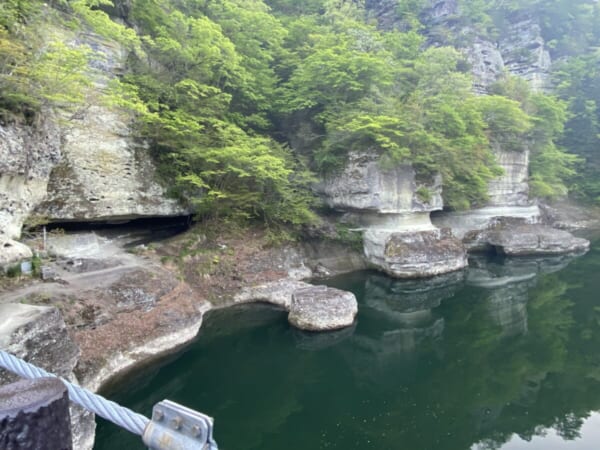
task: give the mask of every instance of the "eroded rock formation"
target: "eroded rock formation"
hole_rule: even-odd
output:
[[[96,100],[91,105],[83,105],[76,113],[61,111],[44,111],[31,123],[18,122],[0,125],[0,244],[19,238],[24,222],[31,216],[50,221],[75,221],[123,220],[141,217],[174,216],[187,214],[186,210],[174,200],[167,198],[165,189],[157,182],[156,169],[146,147],[134,138],[130,128],[132,118],[115,107],[107,106]],[[64,30],[66,40],[74,39],[93,48],[98,56],[90,68],[95,77],[95,82],[89,93],[91,98],[102,96],[111,78],[123,71],[125,54],[119,45],[92,35],[83,35],[76,38]],[[21,256],[0,248],[3,261],[15,261]]]
[[[377,153],[366,153],[350,152],[346,166],[341,172],[331,175],[317,185],[316,189],[331,208],[347,213],[347,220],[357,224],[363,231],[364,253],[368,263],[393,276],[403,278],[412,278],[436,275],[461,269],[466,266],[466,253],[461,243],[447,230],[440,230],[433,226],[430,219],[430,211],[442,210],[441,179],[437,176],[430,180],[419,180],[412,166],[404,165],[389,169],[382,168]]]
[[[288,321],[294,326],[302,330],[313,331],[326,331],[335,330],[352,326],[358,310],[356,298],[353,293],[323,286],[314,286],[304,282],[287,279],[282,279],[277,281],[252,287],[246,287],[234,297],[234,303],[265,302],[281,307],[289,312]]]

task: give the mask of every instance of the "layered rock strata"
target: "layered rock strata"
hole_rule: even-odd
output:
[[[432,225],[429,212],[442,209],[443,203],[441,196],[441,179],[438,175],[431,180],[418,180],[414,169],[408,165],[402,165],[389,169],[382,168],[377,154],[350,152],[347,163],[342,171],[328,177],[315,187],[331,208],[346,213],[346,219],[356,224],[363,232],[364,253],[368,263],[392,276],[403,278],[425,277],[458,270],[466,266],[466,253],[461,243],[447,230],[440,230]]]
[[[502,33],[499,43],[499,49],[503,56],[505,67],[510,73],[526,80],[534,90],[545,90],[549,88],[550,70],[552,62],[549,51],[542,36],[539,19],[530,15],[523,13],[517,16],[513,16],[509,22],[508,28]]]
[[[122,220],[148,216],[173,216],[186,214],[185,210],[173,200],[166,198],[164,188],[156,182],[156,171],[147,149],[135,139],[130,128],[132,117],[116,108],[96,103],[81,109],[69,117],[68,125],[63,128],[62,158],[50,174],[47,194],[43,202],[37,206],[36,213],[49,219],[59,221],[75,220],[79,221],[94,220]],[[124,49],[117,43],[105,40],[93,35],[84,35],[77,38],[78,43],[88,45],[96,52],[97,57],[93,64],[95,78],[94,95],[102,95],[111,79],[125,70],[124,64],[126,56]]]
[[[110,107],[97,100],[106,90],[110,79],[124,70],[125,53],[119,45],[92,35],[73,36],[71,32],[56,30],[64,35],[64,40],[90,46],[98,55],[90,67],[90,75],[94,76],[94,84],[87,97],[96,99],[93,105],[84,105],[77,112],[43,111],[31,122],[0,123],[0,261],[16,262],[23,254],[14,252],[15,245],[10,241],[19,238],[23,224],[33,215],[32,221],[109,221],[148,217],[184,215],[188,212],[175,201],[166,197],[166,190],[157,182],[156,171],[147,149],[135,140],[130,128],[132,118],[115,107]]]
[[[426,8],[421,18],[427,27],[430,45],[448,45],[448,35],[458,38],[452,43],[461,50],[470,64],[474,82],[473,89],[479,93],[487,93],[490,87],[507,72],[526,80],[534,90],[548,90],[550,68],[552,63],[551,56],[542,34],[539,18],[523,12],[511,16],[503,29],[499,30],[497,37],[493,38],[477,29],[476,25],[466,25],[456,20],[462,13],[460,4],[455,0],[430,1],[430,8]],[[383,9],[385,1],[372,1]]]
[[[496,248],[498,253],[514,256],[527,255],[550,255],[568,253],[578,253],[587,251],[590,246],[590,242],[585,239],[572,236],[569,232],[544,226],[537,226],[519,225],[515,226],[507,225],[505,226],[501,225],[485,233],[486,239],[489,244]]]
[[[528,255],[568,253],[586,251],[589,247],[589,242],[584,239],[575,238],[568,232],[556,230],[542,224],[542,216],[538,205],[529,199],[528,173],[529,157],[529,150],[517,151],[505,151],[495,144],[494,151],[498,163],[504,169],[504,174],[489,183],[488,188],[489,201],[487,207],[461,212],[444,213],[434,218],[435,225],[451,228],[456,236],[461,239],[469,250],[478,251],[493,249],[508,255]]]
[[[31,256],[31,251],[14,240],[19,238],[23,224],[36,206],[42,201],[46,194],[48,181],[51,170],[61,157],[61,140],[59,128],[41,116],[37,123],[28,124],[24,123],[0,124],[0,266],[5,266]]]
[[[488,186],[489,201],[485,207],[462,212],[455,212],[441,215],[434,217],[434,222],[439,226],[450,227],[458,238],[462,239],[469,249],[484,249],[487,245],[485,239],[475,239],[474,234],[490,228],[496,224],[498,218],[512,218],[526,224],[538,224],[541,220],[541,215],[538,206],[529,200],[528,170],[529,162],[529,150],[525,148],[521,151],[505,151],[496,143],[493,147],[497,162],[503,170],[503,174],[490,182]]]

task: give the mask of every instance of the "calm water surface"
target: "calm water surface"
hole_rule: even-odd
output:
[[[215,416],[215,434],[221,450],[316,450],[320,449],[437,450],[500,449],[505,450],[600,449],[600,373],[600,241],[581,258],[474,260],[463,278],[456,275],[425,281],[403,283],[369,271],[329,280],[326,284],[354,291],[361,303],[356,327],[331,334],[305,334],[289,327],[284,313],[265,306],[247,306],[210,313],[196,343],[185,352],[116,388],[111,398],[149,416],[154,403],[167,398]],[[96,450],[142,449],[139,440],[104,422],[99,426]]]

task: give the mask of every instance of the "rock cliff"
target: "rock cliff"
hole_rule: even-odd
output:
[[[451,45],[462,51],[470,64],[474,80],[474,91],[485,94],[488,89],[505,71],[527,80],[533,88],[543,90],[549,88],[549,72],[552,62],[549,50],[542,35],[539,19],[530,14],[523,12],[509,16],[504,27],[500,28],[497,33],[488,33],[477,28],[480,24],[476,23],[470,24],[465,15],[460,3],[456,0],[427,0],[423,5],[420,20],[425,25],[424,30],[429,45]],[[366,5],[371,14],[377,18],[380,26],[386,29],[402,29],[406,27],[405,19],[397,13],[398,2],[391,0],[367,0]]]
[[[164,188],[157,183],[155,169],[147,149],[135,139],[131,129],[132,117],[116,108],[108,106],[101,101],[95,101],[71,115],[63,129],[62,157],[52,169],[48,183],[48,192],[44,199],[36,208],[35,213],[54,221],[119,220],[150,216],[172,216],[186,213],[174,200],[166,198]],[[87,44],[97,53],[93,63],[95,82],[91,96],[101,96],[106,89],[111,78],[124,71],[125,51],[119,44],[88,34],[77,38],[79,44]]]
[[[51,170],[61,157],[61,139],[60,130],[56,124],[42,116],[34,123],[24,123],[0,124],[0,268],[31,256],[31,251],[24,245],[14,240],[20,236],[23,224],[36,206],[44,199]]]
[[[425,3],[420,18],[423,23],[428,45],[451,45],[462,51],[470,65],[473,78],[473,88],[476,93],[487,94],[491,86],[506,72],[525,79],[535,91],[549,89],[549,71],[552,63],[549,51],[543,37],[539,19],[525,12],[507,16],[505,25],[492,34],[477,28],[477,24],[470,24],[461,8],[461,4],[455,0],[430,1]],[[447,227],[471,249],[486,249],[493,245],[489,238],[498,235],[487,232],[502,223],[504,248],[519,247],[519,254],[528,253],[524,247],[530,248],[530,253],[554,253],[560,247],[565,251],[576,251],[585,247],[584,243],[568,238],[568,244],[561,247],[553,244],[546,237],[553,235],[553,230],[539,226],[542,216],[536,202],[530,198],[528,185],[530,152],[525,142],[521,151],[508,151],[499,143],[493,143],[492,149],[504,174],[488,183],[489,200],[484,207],[464,212],[438,213],[433,214],[433,224],[441,228]],[[395,2],[384,0],[369,0],[367,6],[382,28],[401,28],[405,27],[404,18],[398,15]],[[511,225],[520,226],[519,231],[529,235],[528,245],[506,243],[506,239],[513,238],[517,235],[506,231]],[[371,245],[382,258],[383,246]],[[367,237],[366,242],[377,240]],[[435,211],[441,208],[431,208]]]
[[[21,253],[8,250],[17,247],[11,240],[19,237],[24,222],[33,214],[48,221],[103,221],[131,219],[140,217],[173,216],[188,213],[174,200],[167,198],[166,191],[157,181],[156,170],[146,148],[136,140],[130,128],[132,118],[115,107],[106,106],[100,100],[111,78],[123,71],[124,51],[119,45],[92,35],[83,35],[75,38],[65,31],[65,39],[76,39],[78,43],[89,45],[97,54],[89,69],[95,76],[95,83],[88,93],[90,104],[84,105],[73,114],[62,111],[43,111],[32,123],[18,122],[0,124],[0,245],[9,244],[1,253],[3,263],[18,260]]]
[[[468,211],[441,213],[435,216],[433,220],[437,226],[451,228],[456,236],[464,241],[469,249],[483,249],[488,245],[486,239],[478,234],[481,230],[487,230],[495,227],[500,219],[505,218],[518,221],[522,224],[539,224],[541,220],[540,210],[535,202],[529,199],[528,171],[529,167],[529,150],[515,151],[504,150],[500,145],[495,144],[493,149],[497,162],[503,170],[504,174],[489,182],[488,187],[489,200],[486,206]]]

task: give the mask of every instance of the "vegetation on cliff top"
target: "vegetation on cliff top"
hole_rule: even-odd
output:
[[[559,71],[558,97],[529,91],[524,84],[507,77],[490,97],[473,95],[469,64],[453,47],[426,47],[419,18],[425,3],[418,1],[399,1],[397,6],[408,24],[400,30],[382,30],[360,1],[330,0],[217,0],[56,0],[46,3],[36,0],[5,0],[0,6],[0,114],[6,118],[21,114],[32,116],[46,108],[73,108],[85,103],[94,75],[87,65],[97,55],[76,36],[90,31],[120,42],[129,52],[126,73],[113,80],[113,88],[105,101],[134,110],[138,135],[152,143],[151,149],[174,192],[193,205],[199,214],[214,216],[259,217],[270,223],[303,224],[313,219],[314,199],[309,189],[315,173],[334,171],[343,165],[349,150],[378,152],[383,167],[410,162],[422,176],[442,173],[446,206],[461,209],[485,203],[487,182],[501,173],[491,151],[495,143],[517,152],[529,147],[533,151],[532,186],[535,195],[551,196],[565,193],[573,178],[581,193],[594,191],[593,181],[573,177],[576,159],[561,151],[560,142],[591,161],[597,139],[596,90],[585,71],[597,61],[585,51]],[[512,12],[516,4],[479,1],[464,7],[465,17],[491,33],[501,26],[497,11]],[[572,24],[553,39],[556,51],[564,51],[581,28]],[[542,9],[547,2],[569,8],[566,2],[528,1],[526,7]],[[546,8],[543,16],[553,21],[553,8]],[[72,30],[72,35],[56,35],[55,29]],[[586,127],[591,130],[583,143],[580,130]],[[579,1],[571,7],[578,11],[588,3]],[[581,13],[573,20],[585,21]]]

